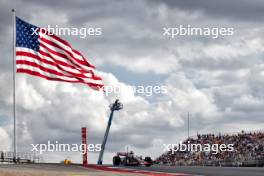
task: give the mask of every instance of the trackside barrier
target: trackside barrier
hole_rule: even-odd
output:
[[[0,163],[15,163],[13,162],[18,163],[37,163],[41,162],[42,158],[32,153],[20,152],[17,153],[16,158],[18,159],[14,160],[14,153],[12,152],[6,152],[0,151]]]

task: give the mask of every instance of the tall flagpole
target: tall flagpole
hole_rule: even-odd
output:
[[[12,9],[13,17],[13,114],[14,119],[13,121],[14,129],[13,140],[14,144],[13,142],[14,156],[14,162],[16,162],[17,155],[17,151],[16,136],[16,92],[15,94],[16,86],[16,18],[15,9]]]
[[[189,135],[189,122],[190,114],[188,110],[187,124],[188,136],[188,140],[190,136]]]

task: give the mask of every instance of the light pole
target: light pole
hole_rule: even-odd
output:
[[[110,116],[109,118],[107,127],[105,133],[101,147],[101,149],[98,160],[97,164],[100,165],[102,165],[103,161],[103,156],[105,148],[105,147],[107,140],[111,125],[113,117],[114,111],[117,111],[122,109],[123,108],[123,104],[117,99],[114,103],[109,106],[111,111]]]

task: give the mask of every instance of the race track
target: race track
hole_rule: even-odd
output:
[[[137,167],[119,167],[117,168],[110,165],[99,166],[95,165],[90,165],[89,167],[85,168],[80,165],[73,165],[51,164],[20,164],[16,165],[12,164],[0,164],[0,173],[7,171],[12,173],[16,176],[23,175],[30,175],[34,176],[47,175],[66,176],[70,175],[71,176],[75,175],[90,176],[126,176],[130,175],[133,176],[155,175],[156,176],[160,175],[165,176],[169,176],[173,175],[178,176],[214,176],[264,176],[264,167],[260,168],[238,167],[205,167],[169,166],[162,166],[156,165],[149,167],[143,167],[145,166]]]
[[[173,173],[182,173],[194,175],[213,176],[264,176],[264,168],[248,167],[213,167],[187,166],[159,166],[155,165],[151,167],[142,167],[144,166],[138,167],[125,167],[128,168],[133,168],[139,170],[144,170],[160,172]]]

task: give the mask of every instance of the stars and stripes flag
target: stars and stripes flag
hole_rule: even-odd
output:
[[[103,88],[102,78],[95,74],[95,66],[88,62],[88,60],[78,51],[72,48],[72,46],[66,41],[51,33],[45,29],[35,26],[24,21],[17,17],[16,18],[16,70],[20,73],[24,73],[44,78],[48,80],[61,81],[75,83],[83,83],[93,88],[98,90]]]

